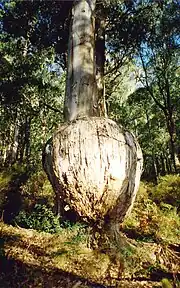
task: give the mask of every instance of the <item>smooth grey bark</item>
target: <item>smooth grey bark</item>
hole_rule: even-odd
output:
[[[68,53],[68,63],[66,85],[66,91],[64,107],[64,112],[65,120],[69,121],[85,116],[99,116],[98,101],[96,93],[96,80],[95,73],[96,75],[95,60],[95,14],[94,16],[95,10],[96,0],[83,0],[79,1],[75,0],[72,10],[72,18],[70,27],[70,31]]]
[[[95,52],[96,58],[96,75],[97,91],[98,103],[101,114],[100,116],[104,116],[105,117],[107,116],[107,112],[105,100],[105,85],[104,76],[105,56],[105,20],[103,16],[99,17],[99,14],[96,20],[96,39],[95,48],[96,54]],[[102,8],[101,11],[102,13]]]
[[[17,115],[14,128],[14,132],[13,141],[11,149],[11,157],[10,162],[13,163],[16,161],[17,157],[18,146],[19,130],[20,126],[19,128],[20,122],[18,116],[19,115]]]

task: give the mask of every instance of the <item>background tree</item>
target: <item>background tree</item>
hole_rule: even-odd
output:
[[[35,127],[43,127],[44,139],[48,139],[49,129],[54,129],[57,124],[56,119],[62,118],[63,101],[59,95],[63,95],[65,78],[64,73],[67,66],[67,50],[72,1],[54,1],[51,6],[45,1],[2,1],[1,18],[2,22],[1,29],[1,77],[2,81],[1,106],[1,148],[1,158],[3,163],[10,163],[20,159],[20,152],[16,155],[16,150],[20,151],[24,158],[26,148],[19,147],[27,146],[24,141],[25,129],[25,115],[35,115],[31,121],[31,128],[30,151],[32,161],[35,161],[37,154],[41,155],[42,139]],[[162,90],[166,98],[165,79],[163,75],[165,70],[161,60],[166,59],[168,80],[170,86],[173,118],[175,128],[174,139],[176,166],[179,155],[179,102],[177,98],[178,92],[178,65],[179,5],[178,1],[164,1],[162,5],[156,2],[148,1],[103,1],[97,1],[96,8],[95,38],[96,42],[96,76],[99,81],[100,96],[105,94],[106,104],[110,117],[126,125],[136,133],[141,125],[138,119],[131,118],[129,113],[133,115],[135,107],[126,102],[127,96],[141,85],[145,88],[147,86],[140,55],[147,71],[147,76],[148,85],[154,96],[167,111],[163,98]],[[173,171],[172,151],[170,141],[165,137],[163,146],[166,151],[164,161],[169,163],[167,171]],[[16,109],[17,104],[19,113],[23,119],[19,134],[18,146],[13,144],[19,127],[14,134],[14,127],[19,120],[15,121]],[[148,160],[144,167],[150,167],[145,172],[146,176],[155,169],[148,166],[152,162]],[[10,99],[13,94],[16,100],[9,104],[5,103],[5,98]],[[13,146],[15,156],[6,158]],[[161,118],[167,122],[167,117],[164,113],[158,112]],[[35,111],[31,108],[29,97],[34,97],[33,107]],[[105,114],[104,97],[100,102]],[[146,95],[148,103],[152,97],[149,92]],[[22,100],[26,93],[27,86],[29,90],[26,99]],[[142,148],[146,142],[149,151],[149,142],[145,141],[141,144]],[[17,95],[17,89],[21,97],[21,104]],[[160,79],[161,92],[159,88],[157,78]],[[169,132],[166,126],[164,130],[165,135]],[[127,70],[129,60],[132,63]],[[151,128],[156,130],[154,122]],[[157,107],[156,101],[152,107]],[[151,77],[157,73],[158,77]],[[34,138],[33,133],[39,136]],[[145,155],[146,148],[142,149]],[[23,53],[28,54],[23,58]],[[34,72],[33,81],[31,76]],[[39,80],[35,79],[36,74]],[[138,82],[136,86],[136,77]],[[160,170],[163,170],[160,164]],[[60,79],[61,73],[63,77]],[[47,126],[44,128],[45,122]]]
[[[19,109],[20,114],[42,115],[42,109],[49,110],[49,114],[54,110],[50,109],[55,106],[52,99],[53,105],[50,105],[51,99],[47,100],[46,94],[46,101],[39,99],[48,92],[54,96],[55,90],[52,85],[48,85],[48,79],[53,78],[56,74],[59,79],[59,66],[63,70],[67,65],[67,47],[72,1],[54,1],[50,7],[46,1],[2,1],[2,14],[1,16],[2,22],[1,30],[2,32],[2,59],[9,57],[11,64],[7,73],[7,68],[8,64],[6,60],[2,60],[2,92],[2,103],[6,111],[7,105],[4,100],[6,97],[6,102],[10,103],[12,102],[10,110]],[[98,103],[97,107],[101,107],[101,115],[106,114],[105,110],[104,95],[104,75],[105,49],[105,38],[107,38],[107,33],[112,33],[113,25],[110,30],[110,14],[116,10],[118,19],[119,15],[125,13],[129,8],[123,2],[119,4],[115,1],[102,4],[101,1],[97,4],[96,12],[97,14],[95,26],[96,30],[96,71],[98,82],[96,89],[99,89]],[[21,158],[21,162],[24,157],[25,149],[28,156],[31,145],[27,144],[30,133],[28,132],[31,120],[22,120],[24,126],[21,130],[22,139],[24,139],[25,131],[26,129],[26,141],[22,140],[15,141],[20,143],[19,148],[21,156],[16,156],[17,144],[2,144],[4,153],[1,158],[6,159],[7,153],[10,160],[2,160],[7,164],[15,161]],[[33,110],[28,97],[33,98],[33,89],[35,89],[36,98],[35,102],[41,104]],[[55,114],[53,118],[58,118],[58,109],[62,110],[62,106],[54,109]],[[11,128],[11,134],[17,136],[19,129]],[[14,147],[14,157],[8,151]],[[11,76],[12,70],[16,75]],[[30,91],[26,94],[27,86]],[[62,101],[55,100],[57,104],[59,101],[62,105]],[[26,110],[25,106],[28,106],[28,114]],[[6,137],[13,140],[13,136],[9,137]],[[15,118],[11,119],[15,124]],[[7,81],[4,77],[11,79]],[[17,91],[11,93],[12,89]],[[15,101],[10,98],[14,97]],[[24,90],[22,94],[22,86]]]
[[[30,40],[31,31],[33,31],[32,24],[26,31],[25,36],[22,36],[24,27],[18,31],[19,35],[14,36],[9,30],[3,29],[1,35],[2,39],[1,52],[1,95],[1,126],[2,136],[1,145],[2,149],[1,156],[1,161],[2,165],[10,165],[16,162],[21,162],[31,163],[30,159],[34,161],[36,153],[39,152],[39,158],[36,157],[37,163],[40,161],[40,149],[47,138],[47,133],[46,128],[51,129],[55,119],[62,119],[62,99],[60,95],[63,91],[61,83],[62,82],[57,71],[57,65],[52,67],[55,55],[52,48],[37,50],[32,44]],[[12,3],[5,3],[4,8],[8,7],[10,10],[15,9]],[[34,137],[38,134],[37,128],[42,129],[43,132],[40,137]],[[6,8],[2,13],[5,18],[3,23],[5,28],[7,14],[5,16]],[[50,112],[59,112],[56,116]],[[22,16],[21,14],[17,16],[18,21]]]
[[[129,74],[130,76],[126,83],[130,83],[130,78],[137,81],[135,92],[127,99],[121,85],[121,87],[110,85],[110,89],[108,89],[110,107],[109,105],[111,115],[116,118],[119,123],[123,123],[137,134],[144,153],[145,167],[144,176],[150,175],[156,179],[159,174],[170,173],[177,170],[178,161],[177,160],[179,147],[178,140],[178,132],[179,112],[178,88],[179,76],[178,60],[179,48],[179,3],[175,1],[171,2],[166,1],[161,5],[149,2],[143,3],[139,12],[139,20],[145,28],[142,38],[141,44],[136,46],[137,57],[134,56],[132,68],[128,73],[124,75],[122,70],[111,76],[109,82],[115,80],[116,83],[122,83]],[[142,115],[147,115],[147,122],[142,131]],[[117,90],[114,92],[115,86]],[[148,155],[146,156],[148,150]]]
[[[176,142],[177,140],[175,123],[176,114],[176,108],[178,100],[177,96],[178,94],[177,90],[178,84],[178,73],[179,39],[179,6],[178,2],[174,1],[170,3],[162,3],[162,5],[154,4],[151,9],[152,10],[150,18],[152,22],[152,28],[139,49],[138,53],[144,73],[140,79],[143,84],[146,88],[158,107],[162,110],[166,123],[170,139],[170,153],[174,171],[176,172],[177,169],[176,164]]]

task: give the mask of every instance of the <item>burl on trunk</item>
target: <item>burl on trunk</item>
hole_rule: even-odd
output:
[[[65,107],[64,109],[66,122],[56,131],[51,139],[47,143],[44,152],[44,168],[52,184],[57,196],[58,207],[61,208],[60,214],[63,214],[64,206],[68,205],[80,217],[85,220],[101,226],[106,225],[119,225],[123,220],[132,206],[138,189],[142,168],[142,152],[134,136],[123,128],[118,126],[114,121],[100,116],[105,115],[102,108],[103,99],[99,99],[96,71],[97,72],[96,66],[95,39],[95,0],[80,0],[74,2],[72,10],[72,17],[69,40],[68,63],[66,87]]]

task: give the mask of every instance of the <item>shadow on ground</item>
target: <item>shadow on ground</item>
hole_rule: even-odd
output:
[[[51,269],[51,271],[48,271],[42,268],[35,266],[31,265],[27,265],[18,261],[11,259],[3,258],[3,260],[1,256],[0,264],[1,262],[0,271],[0,288],[13,288],[24,287],[28,288],[32,287],[57,288],[65,287],[70,288],[81,287],[102,288],[106,288],[103,285],[96,283],[91,282],[86,279],[77,276],[71,273],[69,273],[59,269]]]

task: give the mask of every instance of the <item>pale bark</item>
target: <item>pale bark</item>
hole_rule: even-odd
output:
[[[13,163],[16,161],[18,148],[18,144],[19,130],[19,125],[20,125],[18,116],[17,116],[14,128],[14,132],[13,141],[11,149],[10,157],[10,159],[11,157],[10,162]]]
[[[12,152],[14,143],[15,142],[11,140],[13,139],[14,141],[14,133],[16,129],[14,128],[16,128],[14,124],[14,123],[10,125],[9,130],[7,134],[8,134],[6,140],[6,146],[4,154],[4,165],[7,166],[12,163],[11,158],[12,160]]]
[[[132,134],[126,131],[110,119],[96,118],[90,118],[74,121],[70,125],[66,124],[62,125],[47,144],[45,150],[44,167],[61,203],[65,203],[83,219],[101,225],[109,224],[114,227],[123,220],[133,205],[138,187],[142,169],[142,155],[140,147]]]
[[[96,56],[95,53],[95,20],[94,16],[96,0],[75,0],[73,5],[71,26],[69,42],[67,75],[66,84],[66,93],[64,107],[64,112],[66,123],[60,126],[51,139],[47,142],[43,155],[43,165],[56,194],[58,213],[63,216],[64,208],[67,204],[71,211],[83,219],[97,227],[111,228],[112,231],[118,231],[119,224],[131,209],[138,189],[142,168],[142,152],[134,136],[120,127],[115,122],[103,117],[106,113],[102,106],[105,108],[104,97],[104,85],[103,81],[104,71],[104,48],[105,50],[103,20],[97,23],[99,27],[96,44]]]
[[[26,161],[28,161],[30,157],[30,134],[31,122],[31,118],[30,116],[26,116],[25,121],[25,155]]]
[[[95,66],[95,57],[94,53],[95,41],[95,20],[94,16],[96,0],[83,0],[79,1],[75,0],[72,10],[72,19],[71,23],[69,43],[68,52],[68,66],[67,70],[66,91],[64,110],[65,120],[73,120],[79,117],[88,116],[99,116],[99,112],[96,91]]]
[[[8,164],[8,155],[10,147],[10,136],[9,138],[10,134],[9,136],[10,132],[10,130],[9,128],[6,132],[6,135],[5,135],[3,140],[1,142],[1,165],[3,166],[7,164]]]
[[[99,18],[99,16],[96,20],[96,66],[96,74],[97,92],[98,104],[100,111],[100,116],[102,116],[106,117],[107,115],[105,99],[105,86],[104,75],[105,55],[105,19],[103,18]]]

